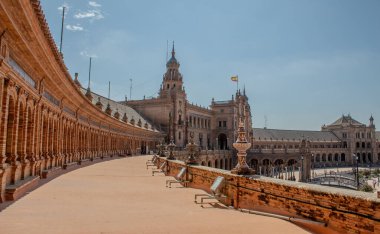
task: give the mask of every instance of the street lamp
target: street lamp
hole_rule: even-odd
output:
[[[356,178],[357,186],[357,190],[359,190],[359,174],[358,165],[359,157],[357,155],[353,154],[353,157],[356,161]]]

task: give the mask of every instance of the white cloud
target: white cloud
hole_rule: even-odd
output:
[[[99,57],[95,54],[91,54],[89,53],[85,50],[83,51],[81,51],[80,54],[81,56],[94,58],[98,58]]]
[[[86,18],[94,20],[99,20],[105,18],[100,10],[87,10],[89,11],[80,12],[74,15],[74,18],[79,19],[86,19]]]
[[[76,25],[66,25],[66,29],[70,31],[83,31],[84,29],[83,27],[78,24]]]
[[[101,7],[101,5],[94,1],[89,1],[89,5],[93,7]]]

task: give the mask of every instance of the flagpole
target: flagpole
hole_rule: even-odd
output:
[[[62,13],[61,28],[60,43],[60,47],[59,51],[62,57],[62,45],[63,37],[64,27],[65,11],[65,6],[63,6],[62,9]]]
[[[239,85],[239,79],[237,75],[237,91],[238,93]]]

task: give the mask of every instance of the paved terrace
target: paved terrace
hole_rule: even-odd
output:
[[[145,163],[148,157],[133,157],[129,158],[118,159],[97,164],[65,174],[32,192],[11,205],[0,213],[0,233],[7,233],[144,233],[266,233],[307,233],[303,229],[288,222],[282,220],[261,216],[246,214],[233,210],[213,207],[203,208],[193,202],[194,194],[202,192],[196,189],[175,187],[169,189],[165,187],[165,180],[169,178],[159,174],[152,177],[150,171],[145,169]]]

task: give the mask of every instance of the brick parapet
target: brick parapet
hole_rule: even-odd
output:
[[[244,177],[231,174],[229,171],[201,166],[189,166],[180,161],[168,161],[168,168],[167,175],[174,176],[179,172],[180,168],[186,166],[188,174],[186,175],[190,181],[189,186],[195,188],[210,192],[209,188],[217,176],[224,176],[226,182],[223,188],[223,192],[227,195],[226,205],[241,209],[251,209],[295,217],[303,218],[326,223],[329,230],[341,233],[380,233],[380,201],[375,194],[321,186],[289,181],[285,181],[271,178],[254,176],[255,177]],[[160,158],[158,164],[167,159]]]

